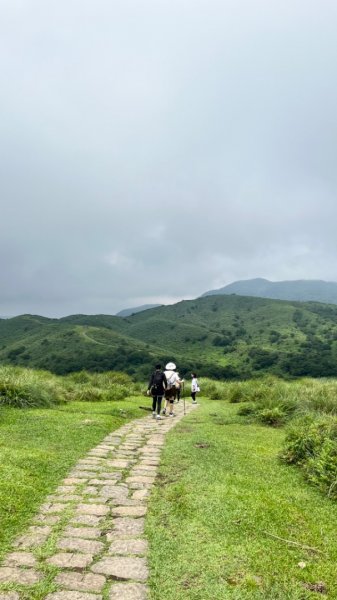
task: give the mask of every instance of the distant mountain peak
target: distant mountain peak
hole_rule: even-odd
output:
[[[294,301],[315,301],[324,303],[337,304],[337,282],[327,282],[323,280],[306,280],[270,281],[263,278],[255,278],[253,279],[236,281],[219,289],[209,291],[202,295],[204,296],[230,294],[235,294],[243,296],[249,296]]]

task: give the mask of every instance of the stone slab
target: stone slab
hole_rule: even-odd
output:
[[[83,484],[83,480],[85,480],[91,477],[92,477],[93,473],[90,471],[74,471],[70,473],[70,478],[79,479]]]
[[[42,577],[40,573],[32,569],[21,569],[17,567],[0,567],[0,583],[14,583],[24,585],[33,585],[40,581]]]
[[[132,499],[139,501],[146,499],[149,495],[150,493],[148,489],[139,489],[141,490],[136,490],[132,495]]]
[[[65,486],[70,485],[78,485],[83,483],[83,480],[80,478],[72,477],[68,477],[63,480],[63,483]],[[90,476],[91,478],[91,473]]]
[[[54,525],[59,523],[61,519],[61,516],[57,515],[42,514],[38,514],[34,517],[33,521],[40,524],[45,525]]]
[[[139,555],[143,555],[147,553],[148,548],[148,544],[146,540],[140,539],[128,539],[124,540],[115,540],[111,545],[109,549],[109,554],[126,555],[132,554]]]
[[[57,548],[61,550],[80,552],[86,554],[90,554],[95,555],[100,553],[104,549],[104,544],[101,542],[84,539],[78,538],[61,538],[57,543]]]
[[[93,560],[93,556],[89,554],[69,553],[58,553],[46,560],[46,562],[57,567],[70,569],[71,568],[77,568],[81,569],[85,568],[91,564]]]
[[[94,486],[90,485],[88,486],[87,486],[83,489],[83,493],[84,495],[88,494],[89,495],[97,495],[98,493],[98,488]]]
[[[75,494],[62,494],[58,495],[53,495],[48,497],[48,501],[56,503],[56,505],[59,503],[64,503],[73,502],[77,501],[78,502],[82,500],[82,496]],[[64,511],[65,507],[63,507]]]
[[[134,499],[127,497],[122,497],[120,498],[111,498],[109,504],[112,506],[126,506],[124,507],[131,506],[139,506],[140,502]],[[99,498],[101,498],[100,495]]]
[[[40,511],[43,513],[47,514],[52,513],[50,514],[56,513],[58,514],[63,512],[65,509],[65,505],[62,503],[46,503],[41,506]]]
[[[0,592],[0,600],[20,600],[19,598],[19,594],[15,592],[11,592],[3,593]]]
[[[30,526],[28,533],[21,536],[15,541],[14,546],[23,549],[27,549],[35,547],[40,545],[44,543],[51,532],[51,526]]]
[[[111,461],[108,462],[107,466],[119,469],[126,469],[131,465],[133,461],[118,459]]]
[[[150,484],[154,483],[155,479],[155,477],[153,477],[142,475],[138,475],[132,476],[132,475],[129,477],[125,479],[126,483],[141,483]]]
[[[100,470],[103,467],[99,464],[97,464],[85,463],[84,462],[80,464],[78,462],[77,466],[79,471],[83,470],[86,471],[91,471],[95,472]]]
[[[123,518],[115,518],[113,523],[114,527],[112,531],[107,534],[107,541],[113,541],[117,538],[124,537],[136,537],[143,534],[144,530],[144,518],[133,519],[135,518],[121,517]]]
[[[109,600],[147,600],[149,592],[148,587],[143,584],[135,583],[117,583],[112,586],[110,591]]]
[[[56,489],[56,493],[63,494],[71,494],[75,492],[77,487],[76,485],[61,485]]]
[[[111,513],[113,516],[120,517],[126,517],[128,516],[137,518],[138,517],[142,517],[146,515],[147,510],[145,506],[117,506],[119,507],[114,507],[111,509]]]
[[[103,519],[105,517],[101,516],[91,515],[85,514],[81,514],[72,518],[70,522],[71,524],[80,525],[90,526],[95,527],[99,525]]]
[[[110,498],[114,498],[118,499],[125,498],[128,496],[128,488],[115,485],[105,485],[100,488],[100,494],[105,497]]]
[[[102,504],[79,504],[77,508],[77,514],[85,514],[97,516],[104,516],[108,514],[109,512],[109,508]]]
[[[97,495],[90,497],[91,496],[87,496],[81,500],[86,504],[104,504],[108,502],[108,498],[106,497],[104,497],[98,494],[95,494]]]
[[[8,566],[9,567],[14,566],[35,567],[37,562],[33,554],[29,552],[14,552],[9,554],[8,554],[4,562],[4,566]]]
[[[88,539],[98,539],[101,535],[101,531],[99,528],[91,527],[75,527],[67,526],[64,531],[64,535],[67,537],[79,538]]]
[[[137,471],[141,471],[147,473],[149,473],[156,474],[157,470],[157,467],[153,465],[149,465],[140,463],[136,466]]]
[[[99,595],[90,593],[74,591],[63,591],[51,593],[46,596],[46,600],[102,600],[102,595]]]
[[[90,574],[83,574],[75,572],[70,572],[68,573],[59,573],[55,579],[55,583],[63,587],[71,590],[91,592],[101,592],[106,582],[105,577],[101,575],[89,573]]]
[[[137,557],[136,558],[124,557],[111,557],[107,558],[104,558],[90,568],[95,573],[103,574],[108,577],[112,577],[117,579],[126,580],[145,581],[148,577],[148,570],[146,562],[146,559]]]

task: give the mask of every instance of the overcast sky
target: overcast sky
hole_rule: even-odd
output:
[[[238,279],[265,277],[272,280],[307,278],[337,281],[337,2],[333,0],[0,0],[0,259],[1,263],[0,316],[28,313],[56,316],[78,313],[114,313],[120,309],[150,302],[171,302],[193,297]]]

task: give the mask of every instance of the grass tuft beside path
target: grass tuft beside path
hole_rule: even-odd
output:
[[[307,485],[298,471],[281,463],[278,458],[284,435],[284,431],[253,424],[246,425],[237,414],[238,407],[224,402],[201,399],[201,406],[169,433],[164,449],[158,483],[151,497],[147,526],[150,542],[151,600],[243,600],[247,599],[290,600],[302,600],[320,598],[337,598],[336,564],[337,556],[337,505]],[[271,536],[277,536],[302,545],[295,546]],[[303,547],[308,546],[318,550],[309,550]]]

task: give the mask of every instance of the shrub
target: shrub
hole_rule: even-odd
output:
[[[201,394],[206,396],[213,400],[217,400],[226,399],[227,391],[229,384],[222,382],[218,381],[214,381],[207,378],[200,378],[199,381],[201,390]]]
[[[49,373],[16,367],[2,366],[0,369],[0,405],[4,405],[16,407],[30,407],[49,406],[54,403],[62,401],[65,399],[64,391],[57,378]]]
[[[263,408],[257,412],[257,417],[260,422],[271,426],[276,427],[281,426],[285,421],[287,416],[280,406],[276,406],[269,408]]]
[[[247,400],[245,387],[241,384],[237,384],[232,386],[230,390],[228,395],[228,399],[230,403],[237,403],[242,402]]]
[[[123,385],[117,384],[112,386],[111,385],[111,389],[106,390],[105,394],[106,400],[114,400],[112,401],[122,400],[126,398],[130,393],[129,388]]]
[[[253,403],[246,402],[241,405],[238,410],[238,414],[242,416],[247,416],[254,415],[256,410],[256,405]]]
[[[307,479],[312,483],[317,486],[330,497],[337,497],[337,418],[330,415],[319,415],[312,413],[299,418],[293,422],[286,437],[283,450],[280,456],[286,462],[290,464],[296,464],[302,468]]]
[[[92,402],[99,401],[104,401],[106,398],[106,392],[102,389],[89,384],[81,387],[77,393],[76,399],[80,401],[88,401]]]

